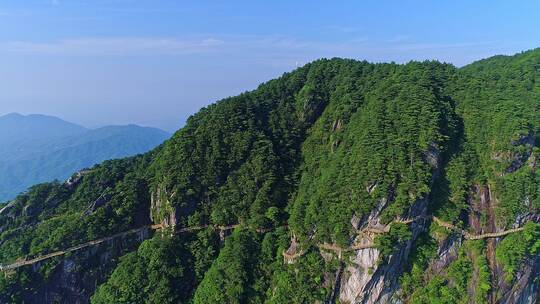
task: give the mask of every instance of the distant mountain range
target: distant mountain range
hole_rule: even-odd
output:
[[[24,115],[13,113],[0,117],[0,203],[11,199],[31,185],[56,179],[63,180],[67,178],[76,171],[93,165],[108,159],[125,157],[145,152],[160,144],[171,135],[160,129],[132,125],[120,126],[108,126],[96,129],[88,129],[79,125],[68,122],[56,117],[41,115]]]

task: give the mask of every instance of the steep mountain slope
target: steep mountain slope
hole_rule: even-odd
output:
[[[155,147],[169,137],[167,133],[158,129],[141,127],[133,125],[125,126],[112,126],[91,130],[66,122],[54,117],[39,115],[24,116],[17,114],[9,114],[0,118],[0,201],[11,199],[31,185],[56,179],[64,180],[77,170],[94,165],[108,159],[124,157],[145,152]]]
[[[540,190],[537,164],[540,99],[540,49],[510,57],[498,56],[460,68],[434,62],[399,64],[373,64],[344,59],[319,60],[260,86],[257,90],[229,98],[201,110],[166,143],[145,155],[121,160],[109,161],[74,176],[69,182],[37,185],[0,212],[0,259],[5,276],[0,276],[0,301],[35,303],[380,303],[536,303],[540,293],[537,279],[540,262]]]

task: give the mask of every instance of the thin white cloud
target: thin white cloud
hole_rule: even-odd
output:
[[[453,43],[446,42],[428,43],[416,40],[411,37],[394,37],[394,39],[371,39],[362,37],[332,41],[299,40],[294,38],[277,36],[267,37],[231,37],[223,50],[234,54],[238,49],[242,49],[248,59],[258,62],[264,62],[274,66],[287,66],[293,68],[300,62],[309,62],[324,57],[328,58],[337,57],[349,58],[374,62],[393,62],[403,63],[411,61],[436,60],[452,63],[456,65],[461,66],[479,59],[485,58],[487,54],[510,54],[516,51],[516,47],[509,47],[498,41],[457,42]]]
[[[0,44],[5,51],[19,53],[31,53],[61,55],[118,55],[141,54],[149,53],[152,54],[181,54],[196,53],[208,51],[222,43],[220,40],[211,38],[184,40],[169,38],[128,38],[116,37],[114,38],[85,38],[67,39],[50,42],[13,41]]]
[[[427,43],[413,40],[410,36],[398,36],[391,39],[371,39],[367,37],[359,37],[334,41],[325,41],[305,40],[297,39],[292,37],[276,35],[265,36],[249,35],[233,35],[229,36],[220,37],[220,41],[223,42],[224,49],[230,49],[241,48],[242,50],[251,49],[264,49],[270,52],[275,50],[320,52],[320,51],[331,52],[335,52],[337,56],[345,52],[352,53],[360,51],[378,51],[387,50],[416,51],[449,49],[465,49],[490,47],[498,44],[496,41],[463,42],[449,43]]]
[[[402,50],[416,51],[421,50],[438,50],[443,49],[447,50],[452,49],[467,49],[481,47],[491,46],[496,45],[496,41],[487,41],[483,42],[473,42],[451,43],[403,43],[397,44],[397,49]]]
[[[323,57],[342,57],[379,62],[386,61],[406,62],[412,60],[436,59],[461,65],[483,57],[487,53],[507,53],[506,48],[501,48],[501,43],[493,41],[476,42],[438,43],[427,43],[403,36],[392,39],[381,39],[377,40],[361,37],[332,41],[304,40],[282,35],[218,35],[207,34],[187,38],[123,37],[103,37],[66,39],[48,42],[22,41],[0,42],[0,52],[9,52],[19,54],[33,54],[79,56],[112,56],[135,55],[172,55],[203,54],[212,53],[223,58],[230,58],[274,65],[296,66],[298,62],[307,62]]]

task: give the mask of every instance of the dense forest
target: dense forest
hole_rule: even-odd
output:
[[[261,85],[256,90],[216,102],[194,114],[172,138],[149,153],[130,158],[108,161],[76,174],[66,183],[46,183],[31,187],[0,211],[0,264],[6,266],[105,238],[104,242],[12,269],[4,269],[0,279],[0,303],[389,303],[532,303],[540,298],[540,283],[536,280],[540,267],[540,172],[537,163],[540,128],[540,49],[511,56],[497,56],[459,68],[434,61],[378,64],[344,59],[320,59]]]

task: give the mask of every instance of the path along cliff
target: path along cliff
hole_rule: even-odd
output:
[[[106,237],[90,241],[71,247],[44,255],[29,259],[23,259],[7,265],[0,265],[0,271],[9,271],[24,266],[31,265],[55,257],[64,255],[87,247],[94,246],[113,239],[142,231],[143,229],[157,230],[164,229],[160,223],[153,225],[149,225],[133,229]],[[434,216],[430,218],[440,226],[455,231],[462,234],[465,239],[472,240],[501,237],[513,233],[523,231],[525,227],[520,227],[494,233],[476,234],[471,234],[448,222],[446,222]],[[322,249],[336,252],[341,257],[341,252],[352,251],[375,247],[373,241],[365,244],[354,244],[348,247],[340,247],[339,245],[326,243],[319,244],[316,246]],[[368,233],[380,234],[389,232],[392,223],[398,223],[409,224],[417,220],[426,219],[426,217],[418,217],[413,219],[398,219],[382,228],[368,227],[359,231],[359,234]],[[207,225],[187,227],[176,229],[173,233],[182,233],[194,231],[212,227],[220,231],[226,231],[234,229],[241,225],[237,224],[236,225],[220,226],[215,226]],[[284,258],[290,261],[302,256],[305,252],[301,250],[299,252],[289,253],[285,250],[283,253]],[[261,233],[268,232],[270,229],[259,228],[255,230]]]

